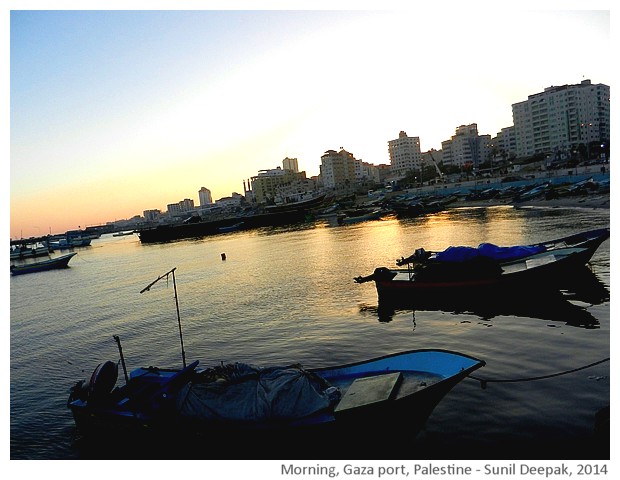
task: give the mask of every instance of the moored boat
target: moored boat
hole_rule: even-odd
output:
[[[408,264],[422,263],[427,264],[460,262],[485,257],[499,262],[517,260],[531,255],[571,247],[588,249],[593,254],[604,241],[610,238],[610,228],[606,227],[582,232],[551,240],[526,245],[500,246],[489,243],[482,243],[477,247],[462,246],[450,247],[442,251],[427,251],[422,248],[416,250],[412,255],[396,260],[397,265],[402,266]]]
[[[20,264],[15,264],[10,266],[10,273],[13,275],[32,273],[56,269],[68,268],[68,264],[71,259],[77,253],[71,253],[59,257],[55,257],[45,260]]]
[[[437,294],[413,294],[385,295],[380,297],[376,309],[377,316],[381,322],[389,322],[397,312],[414,311],[412,312],[437,311],[477,316],[486,321],[501,316],[534,318],[561,323],[570,326],[588,329],[596,329],[600,326],[599,322],[589,309],[593,306],[608,302],[610,295],[608,289],[588,266],[584,266],[548,285],[511,284],[509,288],[494,288],[490,294],[483,288],[478,291],[453,289],[449,295],[441,294],[441,289],[437,289]],[[365,306],[365,310],[373,310],[373,307]]]
[[[451,247],[441,252],[429,252],[419,249],[411,256],[397,261],[398,265],[408,265],[402,269],[377,268],[370,276],[359,276],[354,279],[358,284],[374,280],[379,298],[396,298],[411,295],[421,295],[434,296],[440,299],[450,296],[477,295],[488,295],[499,289],[547,286],[555,284],[562,280],[564,275],[572,275],[575,271],[588,263],[597,249],[609,236],[609,228],[594,230],[564,237],[556,240],[532,245],[508,247],[499,247],[492,244],[481,244],[478,248],[468,247]]]
[[[11,242],[10,251],[10,260],[47,256],[50,255],[51,248],[46,240],[42,241],[37,241],[33,242],[27,241],[19,241]]]
[[[230,225],[223,226],[218,228],[219,233],[225,233],[237,231],[242,229],[245,223],[245,222],[241,221]]]
[[[278,455],[283,451],[270,441],[278,441],[281,446],[299,449],[303,444],[312,453],[333,442],[340,444],[344,439],[351,445],[359,441],[372,448],[366,441],[367,435],[383,432],[406,429],[409,434],[416,434],[435,407],[451,389],[473,372],[485,365],[484,361],[463,353],[438,349],[418,349],[385,355],[361,361],[316,368],[306,368],[298,363],[264,368],[242,363],[222,364],[204,369],[198,369],[199,361],[186,365],[178,306],[177,302],[183,368],[138,367],[128,374],[119,337],[115,336],[121,360],[99,363],[88,380],[78,381],[71,389],[67,405],[81,434],[87,437],[101,439],[118,433],[118,438],[135,434],[157,435],[173,447],[179,438],[202,438],[211,442],[208,446],[247,444],[249,438],[269,443],[268,448]],[[177,300],[176,285],[173,268],[141,291],[147,291],[158,281],[171,275]],[[123,369],[125,384],[117,386],[119,362]]]
[[[387,211],[381,208],[375,208],[371,209],[360,209],[346,212],[338,216],[337,219],[339,225],[348,225],[367,221],[372,220],[377,220],[381,218],[387,214]]]
[[[168,431],[181,430],[197,433],[265,431],[310,432],[325,428],[345,433],[356,425],[367,429],[397,422],[408,427],[420,427],[440,400],[457,384],[475,370],[483,366],[485,362],[461,353],[439,350],[415,350],[380,357],[355,363],[308,370],[297,364],[283,367],[260,368],[238,363],[199,370],[197,361],[182,369],[138,368],[131,372],[125,385],[116,388],[117,363],[109,361],[98,366],[88,382],[79,381],[73,388],[67,402],[77,426],[83,433],[104,431],[109,428]]]

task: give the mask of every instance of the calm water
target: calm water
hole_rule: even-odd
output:
[[[556,310],[522,297],[518,314],[488,311],[483,314],[404,310],[380,313],[374,283],[355,284],[352,277],[370,274],[376,266],[395,266],[395,259],[412,253],[415,248],[442,249],[452,244],[476,245],[484,241],[505,245],[542,241],[609,224],[609,211],[569,209],[518,209],[502,208],[457,209],[421,219],[399,220],[394,218],[337,228],[324,221],[291,228],[265,229],[155,245],[141,245],[137,236],[120,237],[104,236],[78,252],[68,270],[44,272],[10,278],[10,442],[12,459],[69,459],[86,458],[66,403],[70,385],[90,374],[99,362],[118,359],[118,351],[111,335],[120,335],[128,369],[151,365],[175,367],[182,365],[172,284],[161,281],[146,294],[139,291],[160,275],[175,267],[187,362],[199,359],[202,365],[240,361],[263,366],[298,362],[310,368],[355,361],[415,348],[438,348],[460,351],[485,360],[488,364],[473,376],[491,381],[483,388],[478,380],[467,378],[441,401],[418,436],[410,438],[412,458],[523,458],[609,458],[609,447],[600,446],[593,432],[596,412],[610,405],[610,336],[610,301],[588,301],[578,298]],[[596,282],[608,289],[610,274],[610,248],[607,240],[591,260]],[[390,442],[377,442],[376,458],[391,458]],[[207,444],[198,458],[210,458]],[[243,451],[232,453],[233,458],[244,458]],[[406,426],[397,426],[399,436]]]

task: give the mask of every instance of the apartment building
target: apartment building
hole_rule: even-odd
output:
[[[347,189],[354,186],[356,182],[356,161],[354,155],[341,148],[341,151],[330,150],[326,151],[321,157],[320,174],[324,188],[338,190]]]
[[[251,188],[254,198],[257,203],[266,203],[274,200],[278,192],[278,187],[295,182],[301,178],[305,178],[305,172],[297,173],[292,170],[277,167],[276,169],[260,170],[258,175],[250,178]]]
[[[393,140],[388,141],[388,149],[392,174],[395,176],[403,176],[412,170],[420,170],[422,157],[420,147],[420,141],[419,137],[408,137],[405,131],[401,131],[398,138]]]
[[[610,87],[603,84],[592,84],[590,80],[584,80],[579,84],[546,87],[543,92],[529,95],[527,100],[512,105],[516,142],[516,152],[518,157],[523,158],[543,153],[566,152],[580,144],[586,145],[592,142],[607,143],[610,138]]]
[[[208,206],[213,204],[213,201],[211,191],[205,187],[203,187],[198,191],[199,199],[199,203],[200,207],[203,207]]]
[[[443,165],[460,166],[458,167],[469,165],[476,167],[490,159],[492,144],[490,135],[478,135],[477,123],[466,125],[462,125],[457,128],[454,136],[450,139],[442,142],[443,159]]]

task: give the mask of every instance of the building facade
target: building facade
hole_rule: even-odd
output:
[[[443,160],[444,165],[456,166],[460,167],[467,166],[471,166],[476,167],[490,159],[492,144],[490,135],[479,135],[476,123],[468,125],[462,125],[457,128],[455,135],[448,140],[442,142]]]
[[[393,140],[388,141],[388,149],[392,174],[395,176],[405,176],[410,170],[421,170],[421,160],[422,160],[419,137],[408,137],[405,131],[401,131],[398,138]]]
[[[199,203],[200,207],[204,207],[210,205],[214,204],[213,203],[212,195],[210,190],[204,187],[203,187],[198,191],[199,199]]]
[[[286,157],[282,162],[282,168],[285,170],[290,170],[296,173],[300,172],[299,171],[298,162],[297,158],[292,158]]]
[[[494,155],[498,158],[506,159],[517,156],[516,137],[514,125],[500,129],[502,130],[497,133],[496,137],[492,139],[494,150]]]
[[[258,203],[268,203],[274,201],[278,191],[278,187],[282,186],[286,184],[290,184],[301,178],[305,178],[305,172],[297,173],[292,170],[277,167],[276,169],[260,170],[257,176],[251,177],[250,181],[254,199]]]
[[[519,158],[530,157],[537,154],[543,154],[567,152],[581,144],[587,145],[593,142],[600,143],[608,143],[610,138],[610,87],[603,84],[592,84],[590,80],[583,80],[580,84],[546,87],[543,92],[529,95],[527,100],[512,105],[516,142],[516,153]]]
[[[352,153],[342,149],[340,151],[330,150],[326,151],[321,157],[320,173],[322,181],[323,187],[327,189],[338,190],[347,190],[353,187],[356,182],[356,160]]]

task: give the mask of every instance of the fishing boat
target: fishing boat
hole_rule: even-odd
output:
[[[242,229],[245,223],[245,222],[241,221],[230,225],[223,226],[218,228],[219,233],[225,233],[237,231]]]
[[[265,206],[265,211],[268,213],[277,213],[297,211],[304,211],[302,212],[321,207],[324,203],[327,197],[327,194],[314,192],[315,193],[298,194],[285,198],[273,205],[269,205]]]
[[[87,247],[91,245],[92,239],[88,237],[77,237],[61,236],[49,242],[50,247],[55,250],[63,250],[72,249],[78,247]]]
[[[426,252],[419,248],[411,257],[397,261],[400,266],[406,264],[407,268],[400,269],[378,268],[370,275],[353,278],[357,284],[374,280],[379,298],[396,298],[409,295],[419,295],[434,296],[436,300],[444,300],[452,296],[487,295],[511,288],[524,288],[535,289],[541,286],[550,286],[562,280],[564,275],[572,275],[575,271],[588,263],[597,249],[609,236],[609,229],[600,229],[573,235],[549,242],[532,245],[508,247],[500,247],[490,244],[481,244],[478,248],[468,247],[451,247],[441,252]]]
[[[17,275],[37,272],[56,269],[68,268],[68,264],[71,259],[77,253],[69,253],[69,254],[40,261],[20,264],[15,264],[10,266],[10,271],[12,275]]]
[[[183,367],[175,369],[148,367],[137,368],[128,373],[119,337],[115,335],[121,360],[101,362],[86,381],[80,380],[71,389],[67,405],[80,432],[85,435],[100,437],[111,432],[145,432],[149,435],[163,433],[171,445],[177,442],[179,433],[201,435],[224,445],[229,438],[234,446],[257,435],[261,442],[276,438],[296,447],[293,438],[303,441],[322,439],[313,446],[319,448],[331,440],[340,443],[346,438],[349,443],[362,438],[354,432],[370,433],[398,425],[399,431],[415,432],[424,423],[435,407],[449,391],[471,373],[485,365],[484,361],[462,353],[438,349],[420,349],[391,354],[352,363],[308,369],[299,364],[263,368],[243,363],[222,364],[203,369],[198,368],[199,362],[186,363],[173,268],[141,291],[147,291],[156,282],[171,275],[175,291]],[[123,369],[125,384],[117,386],[119,362]]]
[[[337,219],[339,225],[348,225],[367,221],[372,220],[377,220],[384,216],[387,212],[381,208],[375,208],[373,209],[363,209],[348,211],[338,216]]]
[[[13,260],[45,256],[49,256],[51,248],[46,242],[36,242],[32,243],[24,242],[22,243],[12,243],[10,247],[10,259]]]
[[[515,284],[507,288],[495,288],[490,295],[483,289],[478,292],[453,290],[450,295],[394,295],[381,297],[376,307],[366,306],[361,307],[366,311],[375,310],[380,322],[390,322],[396,313],[434,311],[471,315],[487,320],[502,316],[533,318],[562,323],[569,326],[587,329],[600,329],[600,323],[590,311],[591,306],[608,302],[610,297],[609,290],[590,268],[584,265],[569,275],[565,275],[560,279],[547,285],[536,284],[533,289],[529,284],[521,285]]]
[[[593,254],[603,242],[610,238],[610,227],[605,227],[586,231],[547,241],[527,245],[499,246],[489,243],[482,243],[477,247],[462,246],[450,247],[442,251],[427,251],[422,248],[418,249],[408,257],[403,257],[395,262],[399,266],[420,263],[430,264],[439,263],[451,263],[465,261],[480,257],[487,257],[500,262],[516,260],[535,254],[571,247],[586,248]]]
[[[415,350],[380,357],[355,363],[308,370],[297,364],[281,367],[261,368],[245,364],[220,365],[200,371],[197,361],[181,369],[142,367],[132,370],[124,386],[116,387],[118,370],[116,361],[99,364],[87,382],[80,381],[72,389],[68,403],[78,429],[84,433],[93,433],[109,427],[164,431],[197,429],[194,433],[222,431],[235,432],[270,430],[296,432],[311,432],[317,429],[341,429],[343,434],[355,424],[369,428],[397,422],[403,426],[419,427],[443,397],[457,384],[475,370],[485,365],[484,361],[460,353],[440,350]]]

